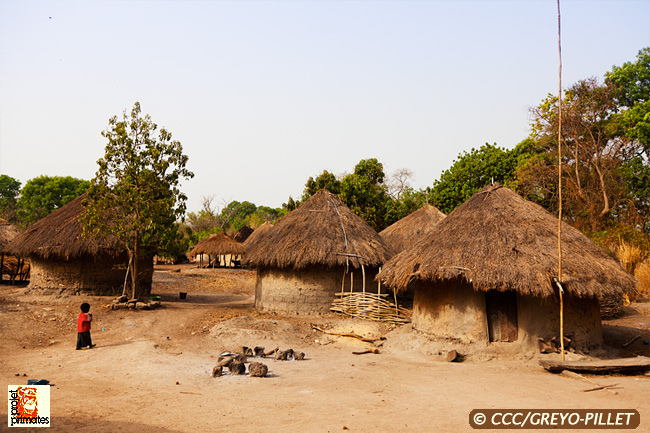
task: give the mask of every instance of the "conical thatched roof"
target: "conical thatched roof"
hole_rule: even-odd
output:
[[[446,215],[433,206],[426,204],[421,208],[396,222],[379,233],[382,237],[396,252],[400,252],[412,246],[430,232],[436,224],[445,218]]]
[[[237,241],[237,242],[244,243],[253,232],[254,230],[250,227],[248,225],[244,225],[243,227],[239,229],[235,235],[234,234],[233,239]]]
[[[0,254],[5,253],[5,250],[10,241],[11,241],[17,236],[21,233],[19,228],[11,224],[7,221],[1,218],[0,219]]]
[[[268,222],[266,222],[260,226],[256,229],[253,232],[246,240],[243,244],[247,249],[249,253],[262,238],[263,238],[264,234],[274,227],[274,225]]]
[[[84,209],[82,205],[85,193],[30,226],[10,243],[7,248],[11,254],[18,256],[28,256],[33,255],[45,258],[60,258],[65,260],[86,255],[98,255],[102,254],[117,255],[124,251],[116,237],[102,239],[97,237],[84,238],[82,235],[83,229],[79,219]]]
[[[297,209],[280,219],[273,229],[268,231],[247,255],[244,260],[252,266],[282,268],[302,269],[312,265],[318,265],[331,267],[349,264],[357,269],[361,266],[381,266],[394,252],[377,233],[364,221],[343,204],[338,197],[326,190],[322,189],[300,205]]]
[[[557,274],[558,263],[557,218],[538,205],[524,199],[512,191],[499,185],[489,185],[456,209],[442,221],[420,242],[387,262],[378,278],[397,290],[404,290],[411,279],[442,281],[461,277],[472,284],[475,290],[515,290],[524,294],[550,296],[554,294],[552,280]],[[562,224],[563,286],[568,293],[579,296],[599,296],[634,291],[635,279],[623,270],[618,262],[576,229],[567,224]]]
[[[229,237],[222,232],[217,234],[212,234],[198,242],[196,246],[190,251],[189,256],[193,257],[199,254],[217,255],[236,254],[245,254],[246,249],[242,244]]]

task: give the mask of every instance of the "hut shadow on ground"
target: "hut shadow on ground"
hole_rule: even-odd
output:
[[[234,308],[248,308],[254,306],[254,298],[249,295],[225,295],[203,294],[194,294],[190,292],[185,292],[186,296],[185,299],[181,299],[179,293],[152,293],[152,295],[158,295],[163,306],[165,303],[180,304],[187,304],[209,306],[214,306]]]
[[[603,337],[605,346],[610,349],[609,352],[614,352],[615,356],[622,357],[628,357],[643,356],[650,357],[650,344],[644,344],[644,342],[650,342],[650,329],[646,329],[630,326],[603,324]],[[650,317],[647,317],[647,323],[650,324]],[[627,348],[622,346],[628,344]]]
[[[117,421],[71,417],[58,417],[55,412],[51,412],[51,426],[57,431],[82,431],[107,432],[136,431],[140,433],[181,433],[181,430],[172,429],[163,427],[125,421]],[[31,428],[29,431],[33,431]]]

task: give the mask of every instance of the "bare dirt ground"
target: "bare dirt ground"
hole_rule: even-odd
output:
[[[469,413],[474,409],[559,409],[637,409],[641,415],[640,432],[650,432],[650,376],[591,376],[600,385],[619,384],[615,391],[580,392],[593,386],[582,381],[548,373],[538,366],[538,359],[522,356],[470,356],[462,363],[443,362],[435,345],[406,326],[395,328],[376,323],[331,316],[308,317],[265,314],[254,310],[254,272],[246,270],[198,269],[192,265],[156,267],[153,294],[161,296],[163,308],[150,311],[110,310],[111,297],[33,295],[22,288],[0,285],[0,376],[6,385],[25,384],[28,378],[51,380],[51,431],[126,432],[337,432],[470,432]],[[261,359],[269,368],[268,378],[227,375],[214,379],[210,375],[220,353],[241,346],[290,349],[306,353],[305,361],[276,361],[271,358]],[[604,323],[604,334],[611,355],[650,355],[649,347],[642,342],[650,337],[650,318],[629,306],[624,317]],[[97,348],[75,351],[76,320],[81,302],[90,302],[94,320],[91,334]],[[353,355],[352,351],[362,351],[376,346],[352,338],[331,336],[312,330],[312,323],[324,329],[361,334],[372,338],[387,337],[378,354]],[[6,406],[2,403],[0,430],[6,429]],[[624,350],[619,346],[636,335],[642,336]],[[189,293],[186,300],[179,300],[180,291]]]

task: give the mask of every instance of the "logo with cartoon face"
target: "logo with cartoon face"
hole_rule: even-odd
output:
[[[9,385],[8,412],[8,427],[50,427],[50,385]]]
[[[18,416],[24,418],[36,418],[38,414],[37,389],[33,387],[18,387],[17,390],[18,397],[17,406]]]

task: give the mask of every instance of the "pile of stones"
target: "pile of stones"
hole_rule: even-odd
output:
[[[228,373],[232,375],[246,375],[246,365],[248,362],[248,375],[251,377],[265,377],[268,373],[268,366],[260,362],[250,362],[248,358],[264,358],[271,357],[276,360],[281,361],[286,361],[291,360],[300,361],[305,359],[305,352],[297,352],[292,349],[283,350],[279,350],[279,348],[266,352],[264,347],[257,346],[253,348],[242,346],[231,352],[225,352],[220,355],[218,359],[218,364],[212,369],[212,377],[214,378],[223,376],[224,368],[228,369]]]
[[[149,310],[157,308],[161,306],[160,301],[141,302],[137,299],[129,299],[125,296],[121,296],[113,300],[111,307],[112,310],[129,309],[136,310]]]

